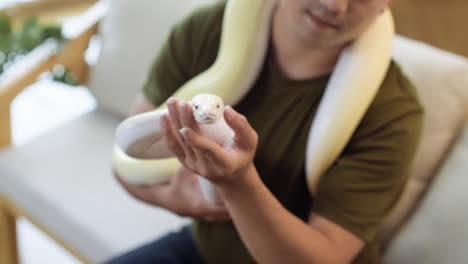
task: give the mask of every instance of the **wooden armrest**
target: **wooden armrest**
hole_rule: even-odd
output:
[[[17,63],[13,65],[0,76],[0,148],[11,144],[11,130],[9,106],[16,96],[19,93],[26,87],[34,83],[40,74],[46,71],[50,71],[56,64],[63,64],[70,71],[75,74],[78,82],[83,82],[86,80],[87,66],[83,55],[88,45],[89,40],[96,32],[99,21],[107,14],[108,1],[102,1],[97,3],[83,14],[70,21],[65,23],[64,27],[67,31],[66,36],[69,40],[60,51],[57,42],[46,42],[36,48]],[[76,26],[66,26],[69,23]]]
[[[42,72],[50,70],[53,67],[57,60],[55,55],[58,49],[58,43],[54,41],[55,42],[47,42],[37,47],[22,59],[13,65],[0,76],[0,105],[9,105],[16,95],[29,85],[35,82],[37,78]]]
[[[63,10],[71,8],[75,8],[86,5],[90,5],[98,0],[34,0],[36,1],[23,2],[19,2],[1,9],[1,11],[6,13],[16,19],[20,19],[25,17],[34,16],[41,16],[48,13],[53,12],[57,12],[57,10]]]

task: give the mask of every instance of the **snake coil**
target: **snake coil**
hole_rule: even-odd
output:
[[[382,82],[389,66],[391,58],[391,46],[394,33],[393,19],[389,10],[385,10],[367,30],[343,51],[329,81],[316,115],[309,131],[306,155],[306,171],[308,186],[311,193],[315,193],[320,177],[341,152],[369,106]],[[215,63],[208,69],[187,82],[172,95],[175,99],[187,101],[200,93],[211,93],[220,96],[226,104],[235,105],[248,92],[260,71],[265,57],[269,36],[270,23],[275,5],[278,0],[229,0],[226,5],[219,52]],[[115,171],[123,179],[134,184],[151,184],[166,180],[174,175],[179,165],[178,161],[168,149],[162,137],[159,119],[167,111],[165,103],[156,110],[131,117],[123,121],[116,130],[112,163]],[[153,142],[151,153],[159,153],[149,158],[139,158],[131,154],[137,142]]]

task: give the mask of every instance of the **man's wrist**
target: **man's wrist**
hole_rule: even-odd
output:
[[[228,183],[219,184],[216,186],[218,190],[222,196],[230,196],[234,195],[243,194],[247,192],[253,191],[258,188],[258,185],[261,184],[261,180],[255,167],[252,162],[244,171],[237,175],[237,179],[233,180]]]

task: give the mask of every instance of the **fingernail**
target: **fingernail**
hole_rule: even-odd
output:
[[[187,110],[186,103],[185,102],[181,102],[180,101],[179,106],[184,114],[185,112],[186,114]]]
[[[188,129],[189,128],[184,127],[180,129],[179,128],[179,133],[183,136],[185,137],[187,133]]]
[[[168,99],[166,103],[167,105],[167,107],[170,112],[174,111],[175,105],[174,107],[175,98],[172,98],[172,97]]]

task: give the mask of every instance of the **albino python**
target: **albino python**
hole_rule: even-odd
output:
[[[328,83],[323,97],[309,132],[306,154],[306,171],[308,186],[310,193],[314,194],[320,177],[342,151],[374,97],[384,78],[391,60],[391,46],[394,33],[393,19],[389,10],[385,10],[363,34],[343,51]],[[211,67],[187,82],[172,95],[175,99],[186,101],[201,93],[209,93],[217,95],[227,104],[234,105],[249,91],[261,69],[267,48],[271,18],[277,0],[229,0],[226,5],[219,51],[216,61]],[[165,103],[156,110],[131,117],[123,121],[116,130],[115,143],[113,154],[113,168],[120,177],[129,183],[142,184],[151,184],[166,180],[173,176],[180,165],[178,161],[168,149],[161,135],[160,118],[167,111]],[[146,143],[152,147],[150,153],[159,153],[150,157],[140,158],[135,149],[140,149]]]

